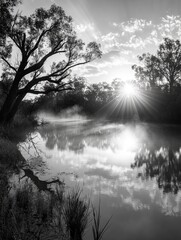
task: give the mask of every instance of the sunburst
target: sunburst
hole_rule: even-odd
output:
[[[129,98],[138,97],[138,93],[137,89],[133,84],[129,83],[128,83],[124,85],[123,88],[120,89],[121,95],[122,95],[127,98]]]

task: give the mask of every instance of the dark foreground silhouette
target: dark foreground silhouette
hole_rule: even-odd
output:
[[[25,174],[21,179],[24,179],[22,178],[26,177],[30,178],[33,183],[35,184],[39,191],[47,191],[52,192],[54,191],[50,188],[48,188],[48,185],[51,185],[52,183],[56,183],[60,185],[60,186],[63,185],[64,185],[64,183],[58,179],[50,181],[45,181],[41,180],[35,175],[34,174],[32,170],[28,169],[23,169],[23,170]]]

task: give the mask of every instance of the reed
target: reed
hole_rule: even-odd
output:
[[[93,240],[101,240],[108,227],[110,219],[101,228],[101,218],[100,203],[97,211],[92,205],[92,209],[90,206],[90,201],[81,196],[82,191],[78,188],[73,189],[67,195],[64,189],[57,185],[54,192],[36,191],[32,184],[25,183],[17,189],[12,191],[13,193],[8,190],[8,183],[3,176],[4,181],[0,181],[2,189],[6,189],[0,198],[1,203],[0,212],[0,240],[42,240],[48,239],[59,240],[81,240],[86,239],[85,231],[88,228],[91,221],[91,213],[93,216],[93,222],[92,226]]]
[[[97,211],[93,205],[92,207],[93,221],[92,228],[93,240],[100,240],[104,237],[103,236],[107,230],[111,219],[111,217],[107,220],[105,224],[101,227],[101,218],[100,203],[100,199],[99,201],[98,209]]]
[[[79,189],[75,189],[77,190],[73,190],[71,193],[70,192],[66,198],[63,214],[64,222],[65,220],[66,230],[70,238],[70,240],[82,240],[85,230],[87,227],[89,220],[89,201],[85,201],[84,199],[81,199],[81,190]]]

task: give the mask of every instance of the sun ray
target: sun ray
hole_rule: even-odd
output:
[[[111,100],[105,104],[102,108],[97,111],[97,114],[104,116],[111,117],[118,119],[127,120],[140,121],[138,120],[142,118],[141,114],[146,111],[151,115],[153,116],[157,114],[156,109],[157,108],[153,105],[154,99],[154,98],[149,92],[139,88],[136,84],[128,83],[123,84],[125,85],[121,85],[120,89],[115,96],[112,96]]]

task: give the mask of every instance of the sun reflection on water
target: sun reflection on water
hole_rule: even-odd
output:
[[[66,177],[68,184],[72,185],[77,183],[84,187],[84,190],[88,192],[91,191],[93,198],[99,195],[112,199],[112,205],[115,198],[119,207],[130,207],[135,211],[140,211],[143,209],[151,210],[154,206],[159,206],[162,213],[170,215],[176,215],[181,213],[181,199],[179,193],[177,198],[170,195],[164,196],[158,188],[156,179],[148,179],[145,181],[137,177],[137,170],[131,168],[131,164],[134,162],[136,154],[138,154],[141,147],[145,146],[149,142],[150,149],[154,149],[154,145],[157,144],[158,138],[157,133],[153,139],[152,135],[148,134],[146,128],[142,126],[138,126],[111,124],[90,124],[74,125],[65,127],[60,125],[48,126],[36,133],[39,140],[39,146],[48,158],[47,163],[50,175],[55,175],[64,172],[75,173],[79,177],[75,179],[72,175]],[[163,147],[159,147],[155,153],[155,158],[158,155],[164,157],[167,149]],[[145,148],[145,154],[149,155],[150,152]],[[176,156],[180,153],[176,151]]]
[[[139,146],[138,141],[138,139],[134,132],[130,129],[129,128],[127,129],[119,134],[120,135],[116,136],[111,140],[114,142],[112,143],[116,145],[118,149],[121,149],[125,151],[125,152],[137,150],[138,146]]]

